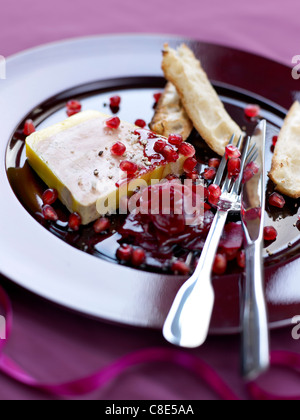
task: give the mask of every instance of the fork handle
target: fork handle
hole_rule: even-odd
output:
[[[165,339],[173,344],[183,347],[190,348],[194,348],[203,344],[207,337],[211,319],[214,303],[214,293],[211,281],[211,272],[221,236],[227,219],[228,211],[218,210],[216,214],[200,258],[198,265],[194,274],[180,289],[177,294],[164,325],[163,332]]]
[[[247,380],[252,380],[268,369],[270,362],[269,333],[268,326],[266,302],[264,292],[264,274],[261,247],[261,243],[253,243],[246,248],[246,273],[242,305],[242,353],[242,371],[243,377]]]

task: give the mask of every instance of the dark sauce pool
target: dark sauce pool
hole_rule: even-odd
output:
[[[156,77],[107,80],[84,85],[62,93],[50,99],[37,107],[20,122],[8,145],[6,158],[7,174],[12,188],[19,201],[38,223],[62,240],[82,251],[115,263],[119,263],[116,257],[116,251],[120,245],[121,236],[120,232],[127,216],[121,215],[110,216],[111,226],[109,232],[102,234],[95,234],[93,225],[83,227],[77,232],[70,231],[68,227],[69,212],[58,202],[53,205],[59,216],[59,222],[53,223],[44,220],[41,213],[42,203],[42,194],[48,188],[33,171],[26,160],[23,128],[26,118],[32,118],[38,130],[61,121],[66,118],[66,102],[71,99],[77,99],[81,101],[83,110],[94,109],[113,115],[117,114],[121,119],[134,123],[139,117],[149,123],[154,113],[154,102],[153,95],[163,89],[166,80]],[[258,121],[245,118],[244,111],[245,106],[250,103],[257,103],[262,108],[261,116],[268,121],[267,140],[267,160],[268,170],[271,166],[272,152],[272,137],[278,134],[282,121],[285,116],[282,111],[273,104],[253,95],[230,86],[214,84],[229,113],[248,135],[251,135]],[[288,200],[285,208],[279,211],[266,207],[266,225],[275,227],[279,233],[278,238],[273,244],[266,244],[265,252],[267,265],[276,263],[284,258],[291,258],[299,252],[299,232],[296,226],[299,203],[294,200]],[[196,147],[199,173],[202,173],[210,158],[216,156],[207,146],[194,129],[188,141]],[[163,258],[152,258],[148,254],[147,263],[142,269],[158,272],[170,272],[170,264]],[[190,255],[190,251],[174,244],[173,256],[185,259]],[[109,109],[109,97],[119,95],[122,99],[120,109]],[[228,272],[234,272],[238,270],[236,262],[231,262],[228,267]],[[267,195],[271,195],[275,186],[269,181],[267,187]],[[192,252],[194,260],[201,254],[201,248]],[[231,221],[238,221],[235,217]]]

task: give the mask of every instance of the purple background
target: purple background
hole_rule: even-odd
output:
[[[161,33],[181,35],[235,47],[261,54],[289,65],[293,56],[300,53],[299,38],[300,0],[266,0],[262,1],[218,0],[205,1],[201,0],[125,0],[100,1],[96,0],[54,0],[48,1],[26,0],[11,0],[1,7],[0,36],[0,55],[7,56],[28,48],[44,43],[72,37],[100,34],[121,33]],[[13,333],[5,351],[28,371],[42,381],[53,382],[69,380],[89,373],[112,362],[126,353],[149,346],[166,346],[159,332],[106,325],[68,312],[40,299],[1,279],[12,300],[15,317]],[[215,399],[214,395],[192,375],[172,365],[157,363],[134,368],[88,397],[102,399]],[[248,398],[242,381],[239,376],[239,337],[211,337],[203,347],[193,351],[216,369],[242,399]],[[296,377],[277,370],[273,370],[261,380],[274,391],[285,393],[299,393],[300,387]],[[43,399],[48,397],[43,394],[26,388],[0,375],[0,399]],[[272,349],[287,349],[300,352],[300,343],[291,339],[291,328],[272,333]]]
[[[72,37],[91,35],[118,33],[161,33],[181,35],[237,47],[262,54],[288,64],[293,56],[299,52],[299,14],[300,6],[298,0],[260,0],[245,1],[237,0],[212,0],[208,1],[200,0],[153,0],[149,1],[141,0],[111,0],[107,1],[99,0],[53,0],[49,1],[27,0],[11,0],[1,7],[0,44],[0,54],[6,56],[36,45]]]

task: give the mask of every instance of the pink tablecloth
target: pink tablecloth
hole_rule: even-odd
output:
[[[111,0],[107,2],[92,0],[39,1],[35,0],[11,0],[1,7],[0,44],[0,55],[6,56],[39,44],[66,38],[95,34],[122,33],[126,32],[165,33],[181,35],[240,48],[258,53],[290,65],[293,56],[299,54],[299,24],[300,4],[298,0],[288,0],[281,2],[270,0],[261,1],[215,0],[208,2],[201,0],[153,0],[148,2],[135,0]],[[166,346],[159,331],[152,331],[113,326],[89,320],[48,303],[13,285],[8,280],[0,279],[12,299],[15,318],[13,333],[5,351],[28,371],[42,381],[55,382],[69,380],[89,373],[112,362],[117,358],[132,351],[151,346]],[[215,399],[215,395],[210,391],[191,374],[170,364],[156,363],[133,368],[88,397],[104,399]],[[239,337],[211,337],[203,347],[192,352],[215,368],[241,398],[249,399],[239,373]],[[29,389],[1,375],[0,380],[0,399],[46,399],[47,395]],[[300,383],[295,376],[287,376],[284,372],[274,370],[262,380],[274,391],[285,393],[300,393]],[[286,349],[300,352],[300,342],[292,339],[291,328],[272,333],[272,349]]]

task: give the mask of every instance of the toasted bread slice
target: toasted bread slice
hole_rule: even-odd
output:
[[[184,140],[187,140],[193,128],[193,124],[187,114],[182,104],[176,88],[172,83],[168,82],[162,95],[157,105],[154,116],[150,125],[151,130],[163,136],[167,137],[171,134],[180,134]]]
[[[300,102],[295,102],[291,108],[285,120],[276,144],[272,161],[272,167],[268,177],[276,184],[276,188],[279,192],[296,199],[300,197]]]
[[[175,85],[184,107],[195,128],[207,143],[217,154],[224,155],[225,148],[234,133],[238,137],[243,134],[239,126],[230,117],[209,80],[199,61],[188,47],[184,44],[179,47],[176,51],[165,44],[163,55],[162,68],[167,79]]]

